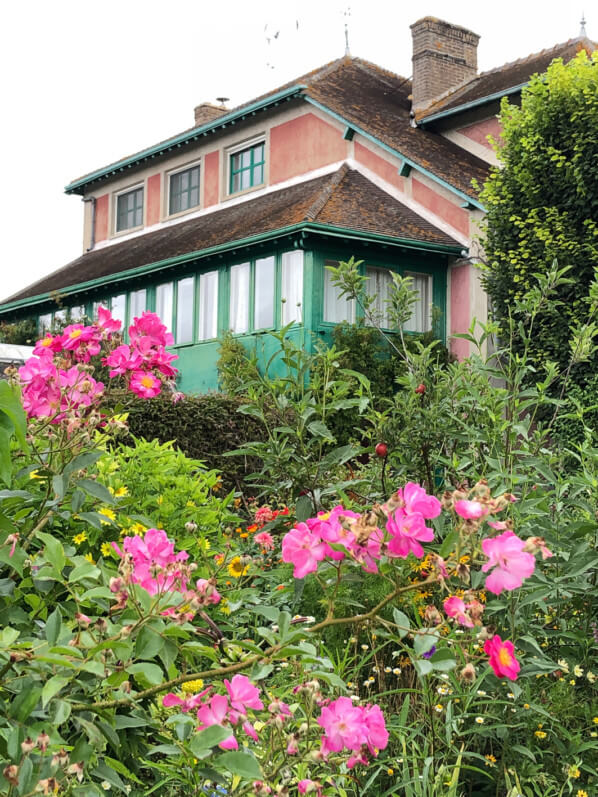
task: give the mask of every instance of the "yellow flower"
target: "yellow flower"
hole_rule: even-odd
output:
[[[496,761],[497,759],[491,754],[485,756],[486,762],[485,760],[485,765],[489,767],[493,767],[496,765]]]
[[[570,765],[568,768],[567,773],[568,777],[576,779],[580,777],[581,773],[579,769],[576,765]]]
[[[598,725],[598,716],[594,717],[593,716],[592,722],[597,725]]]
[[[582,667],[578,665],[575,665],[573,671],[575,676],[578,677],[582,677],[584,671]]]
[[[203,539],[198,540],[198,547],[201,551],[206,552],[208,552],[211,548],[211,544],[209,540],[205,538]]]
[[[579,789],[576,793],[576,797],[588,797],[588,793],[584,790],[583,789]]]
[[[109,520],[104,520],[100,519],[103,525],[110,525],[110,522],[115,521],[116,516],[113,510],[107,507],[103,507],[99,509],[96,512]]]
[[[111,544],[106,542],[105,542],[101,544],[101,548],[100,549],[103,556],[107,557],[112,555],[114,550]]]
[[[194,508],[196,507],[195,503],[191,500],[188,500],[186,503],[186,507],[190,508]]]
[[[530,708],[530,704],[526,703],[524,703],[523,707],[525,710],[529,710]]]
[[[43,479],[44,477],[39,475],[39,471],[37,469],[30,472],[29,477],[31,479]]]
[[[88,553],[84,555],[84,557],[89,563],[94,564],[95,564],[95,561],[92,556],[91,553]]]
[[[143,524],[138,522],[133,524],[127,529],[123,530],[122,535],[130,534],[143,537],[143,536],[147,529]]]
[[[182,684],[181,688],[184,693],[195,693],[201,690],[204,685],[204,681],[201,679],[195,679]]]
[[[87,538],[86,531],[85,533],[84,531],[74,536],[73,541],[75,545],[79,545],[88,539]]]
[[[227,568],[230,575],[235,578],[239,578],[243,576],[247,573],[249,569],[249,565],[242,565],[240,556],[235,556],[229,563]]]
[[[219,610],[226,615],[230,615],[231,611],[231,610],[228,605],[228,599],[224,598],[221,599],[219,606]]]
[[[589,683],[594,683],[596,680],[596,676],[593,672],[589,671],[588,671],[586,675],[586,677]]]
[[[386,772],[387,772],[387,775],[392,776],[394,774],[394,770],[393,769],[389,767]]]
[[[435,706],[435,710],[436,712],[441,713],[443,710],[443,705],[441,704],[436,704]]]
[[[574,685],[576,684],[576,680],[574,679],[570,679],[569,682],[570,685]]]
[[[222,485],[222,483],[220,479],[213,485],[212,490],[214,491],[212,492],[217,492],[221,489]]]
[[[128,495],[129,493],[128,488],[125,486],[121,486],[115,490],[114,495],[116,497],[123,497]]]
[[[540,739],[542,739],[546,738],[547,735],[546,732],[538,730],[538,731],[535,732],[535,736]]]

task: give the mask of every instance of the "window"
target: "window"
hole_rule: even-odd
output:
[[[230,176],[229,193],[233,194],[249,188],[261,185],[264,181],[265,151],[265,146],[264,141],[230,155]]]
[[[418,300],[414,307],[414,311],[412,316],[404,326],[405,331],[422,333],[431,330],[432,279],[432,275],[405,272],[405,276],[411,277],[412,281],[411,288],[417,291],[418,295]]]
[[[273,256],[255,260],[254,279],[254,310],[253,329],[262,329],[274,327],[274,306],[275,284],[275,258]]]
[[[84,304],[77,306],[73,306],[69,308],[69,318],[72,324],[74,322],[79,322],[86,317],[85,308]]]
[[[147,309],[146,289],[141,289],[130,293],[129,316],[130,324],[135,317],[141,317],[142,313]]]
[[[126,294],[121,294],[112,297],[110,303],[110,308],[113,319],[114,318],[121,321],[124,328],[126,317]]]
[[[196,207],[200,204],[199,192],[200,180],[200,168],[198,164],[197,166],[175,173],[170,176],[169,189],[169,214],[174,214]]]
[[[52,325],[52,314],[50,313],[40,315],[39,320],[39,333],[42,335],[49,331]]]
[[[62,327],[66,326],[67,320],[67,310],[65,308],[55,311],[53,320],[55,325]]]
[[[172,331],[173,302],[173,283],[166,283],[156,286],[156,313],[169,332]]]
[[[116,231],[118,232],[138,227],[143,224],[143,189],[142,187],[117,195]]]
[[[212,339],[217,337],[218,329],[217,323],[218,319],[218,271],[214,271],[201,274],[199,279],[198,338],[200,341]]]
[[[192,342],[193,338],[194,310],[194,277],[188,277],[178,281],[177,286],[176,333],[175,340],[176,344]]]
[[[244,263],[231,267],[230,272],[230,312],[229,325],[233,333],[243,333],[248,331],[249,327],[249,287],[250,267],[250,263]]]
[[[371,307],[375,322],[380,324],[383,328],[389,328],[390,324],[388,308],[388,301],[392,284],[392,278],[391,273],[388,269],[380,268],[366,267],[366,282],[365,286],[368,297],[376,297]]]
[[[301,323],[302,317],[303,287],[303,252],[298,250],[282,253],[281,270],[281,293],[282,307],[281,322],[283,326],[293,322]]]
[[[355,319],[355,301],[346,299],[346,296],[340,296],[340,289],[334,285],[332,281],[333,277],[331,272],[325,267],[324,274],[324,307],[323,320],[326,322],[339,323],[343,321],[347,321],[353,323]],[[336,266],[339,264],[335,261],[325,261],[325,266]]]

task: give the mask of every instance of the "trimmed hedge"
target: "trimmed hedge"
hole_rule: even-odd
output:
[[[244,403],[242,398],[214,393],[186,397],[174,404],[170,397],[158,397],[148,400],[134,399],[126,408],[130,435],[148,440],[156,439],[162,443],[173,441],[178,448],[189,457],[203,461],[207,467],[221,471],[224,486],[227,490],[240,488],[245,475],[259,469],[261,464],[259,460],[245,457],[226,457],[224,453],[235,449],[250,441],[263,439],[264,429],[256,420],[237,411],[239,406]]]

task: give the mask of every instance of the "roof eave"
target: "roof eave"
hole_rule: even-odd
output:
[[[135,167],[145,161],[153,159],[217,131],[251,116],[299,96],[307,87],[303,84],[297,84],[275,94],[212,120],[207,123],[119,161],[76,180],[67,185],[64,190],[66,194],[83,194],[85,188],[91,184],[114,176],[119,173]]]
[[[435,182],[447,189],[476,208],[485,212],[485,207],[475,198],[467,194],[441,178],[433,172],[419,164],[418,162],[408,157],[398,150],[384,143],[378,138],[367,132],[358,125],[333,111],[325,105],[305,94],[304,99],[309,103],[335,118],[365,138],[403,161],[403,165],[407,165],[425,175]]]
[[[202,259],[228,251],[250,246],[301,232],[318,234],[384,244],[390,246],[422,251],[423,250],[440,254],[461,256],[464,248],[460,245],[443,244],[397,237],[314,222],[302,222],[267,233],[263,233],[174,257],[126,270],[113,275],[91,280],[0,305],[0,315],[27,307],[32,307],[50,301],[57,295],[64,297],[88,291],[101,286],[105,286],[129,280],[141,276],[159,272],[165,269]]]
[[[419,118],[417,121],[418,126],[424,127],[428,123],[467,111],[490,103],[505,96],[514,94],[519,92],[529,84],[529,80],[525,82],[501,91],[490,94],[483,97],[455,107]]]

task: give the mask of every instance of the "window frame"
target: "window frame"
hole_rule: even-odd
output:
[[[267,179],[267,143],[265,135],[261,135],[226,149],[226,197],[236,197],[248,192],[254,191],[266,185]],[[244,171],[249,171],[250,175],[250,182],[249,187],[233,190],[233,182],[235,174],[240,174]],[[233,158],[247,151],[251,152],[250,166],[237,170],[233,170]],[[262,169],[262,181],[259,183],[253,183],[253,172],[255,167],[261,165]],[[262,161],[254,162],[254,150],[261,145],[263,149]]]
[[[165,218],[175,218],[181,215],[202,209],[202,159],[200,158],[182,166],[174,168],[165,172],[166,195],[165,200]],[[172,198],[171,179],[184,173],[193,171],[195,169],[199,169],[198,184],[198,200],[197,204],[178,211],[172,211],[171,206]]]
[[[145,190],[146,192],[145,180],[113,193],[113,236],[119,236],[127,234],[133,231],[142,229],[145,225],[146,201]],[[126,195],[134,193],[139,191],[142,193],[141,218],[141,224],[122,229],[118,229],[119,213],[119,200]]]
[[[236,337],[261,334],[273,331],[282,328],[282,261],[283,255],[292,249],[281,249],[274,252],[255,254],[248,258],[230,262],[226,267],[227,279],[227,329]],[[255,310],[257,261],[273,258],[273,269],[274,289],[272,298],[273,302],[272,325],[261,327],[255,327],[255,321],[256,315]],[[248,318],[248,329],[241,332],[233,332],[231,322],[231,268],[249,263]],[[305,279],[305,264],[303,264],[302,273],[301,306],[303,319],[303,314]],[[293,324],[299,326],[303,324],[303,320],[293,322]]]

